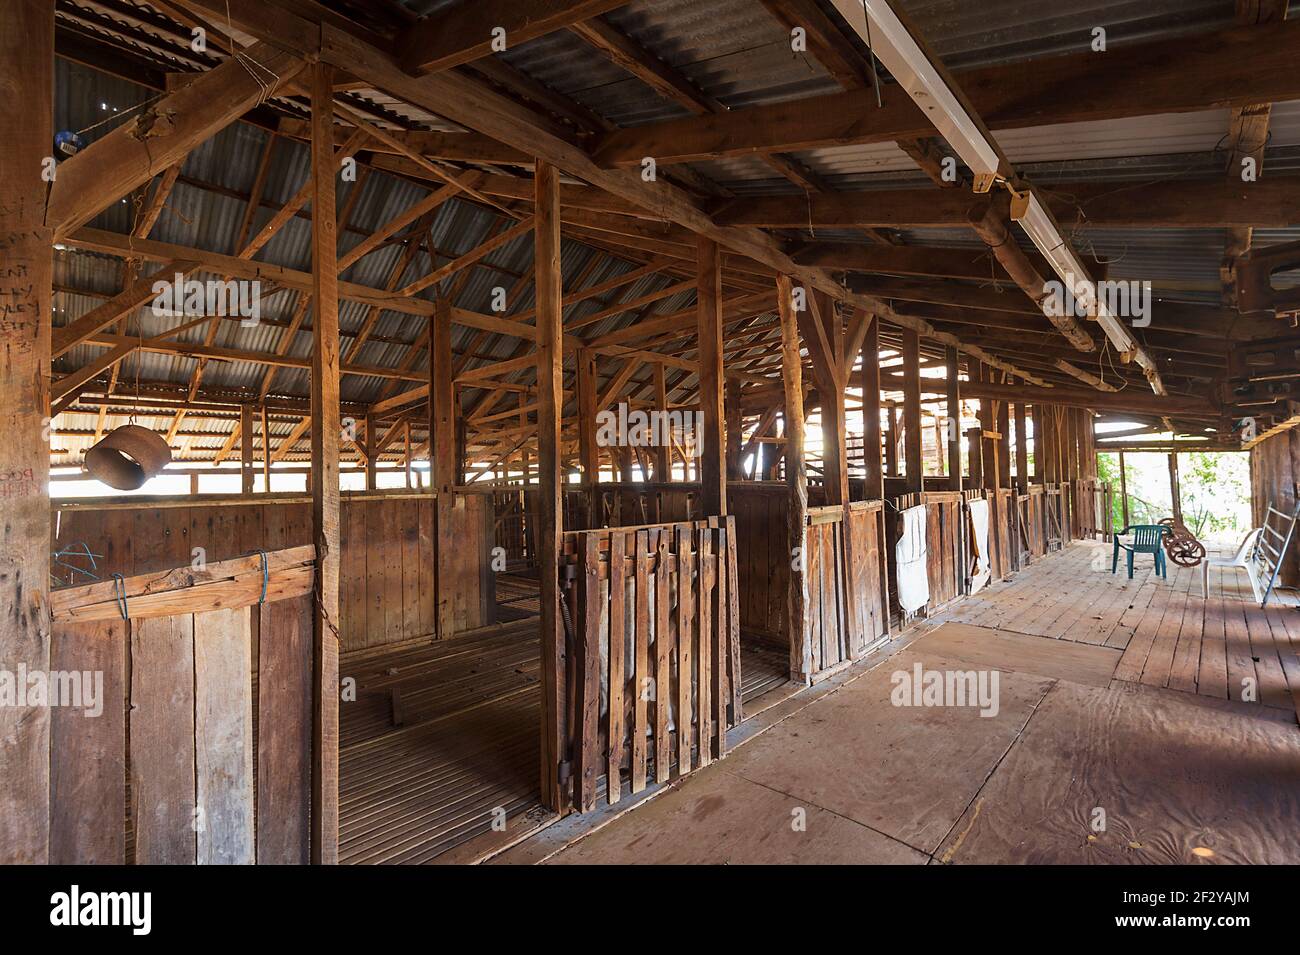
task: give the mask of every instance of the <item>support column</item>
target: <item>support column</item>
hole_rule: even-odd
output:
[[[586,500],[584,522],[589,529],[598,526],[600,517],[599,466],[600,454],[596,439],[597,390],[595,353],[582,347],[576,354],[577,424],[579,447],[579,460]]]
[[[946,402],[947,424],[945,431],[947,446],[949,489],[958,491],[962,490],[961,439],[961,412],[958,353],[955,347],[948,346],[945,351],[946,379]]]
[[[250,404],[244,403],[240,409],[241,449],[240,461],[241,467],[241,494],[245,496],[252,495],[254,488],[254,454],[255,439],[253,409]]]
[[[48,408],[51,337],[52,234],[43,221],[48,183],[42,179],[43,165],[51,155],[54,46],[54,0],[10,0],[0,6],[0,88],[9,92],[0,105],[0,129],[4,129],[4,144],[0,151],[0,295],[8,311],[0,330],[0,382],[5,408],[0,429],[0,584],[0,657],[7,668],[47,673],[51,664],[48,607],[50,532]],[[49,861],[50,713],[48,707],[6,706],[0,708],[0,864],[43,863]]]
[[[559,775],[560,763],[567,758],[564,749],[566,730],[564,719],[566,649],[559,604],[558,567],[563,522],[560,475],[560,426],[563,348],[562,327],[559,185],[558,170],[547,161],[536,161],[534,218],[537,346],[537,403],[539,456],[539,482],[536,536],[538,550],[540,585],[542,709],[541,798],[546,808],[559,811],[563,801]]]
[[[672,480],[671,469],[671,447],[666,429],[660,429],[664,432],[658,435],[659,440],[654,449],[654,481],[667,483]],[[661,362],[655,362],[653,366],[653,381],[655,393],[655,406],[657,410],[666,413],[668,408],[665,365]]]
[[[312,261],[314,319],[311,383],[312,516],[317,556],[316,579],[317,612],[314,631],[314,682],[312,859],[317,864],[337,863],[338,829],[339,690],[338,653],[340,547],[339,542],[340,508],[339,469],[340,444],[339,341],[337,270],[336,177],[340,171],[334,157],[333,120],[333,70],[328,65],[317,63],[310,68],[313,238]]]
[[[804,548],[807,511],[807,484],[804,460],[804,407],[801,348],[797,320],[792,299],[792,284],[788,276],[777,275],[778,309],[782,335],[782,372],[784,385],[785,470],[789,494],[787,518],[787,540],[791,557],[791,579],[787,594],[787,631],[790,643],[791,679],[807,683],[811,676],[811,638],[806,610],[808,600]]]
[[[457,553],[465,545],[457,539],[454,516],[456,504],[455,488],[459,467],[456,454],[455,427],[456,416],[453,361],[451,339],[450,302],[439,296],[430,320],[428,340],[428,364],[430,372],[428,426],[432,485],[436,493],[436,534],[435,547],[436,569],[435,623],[438,639],[445,639],[453,635],[455,595],[459,585],[453,569]]]
[[[365,434],[366,450],[365,473],[365,489],[369,491],[375,490],[377,483],[377,477],[376,470],[378,461],[380,437],[378,433],[378,422],[373,416],[367,415],[365,419]]]
[[[1181,506],[1181,495],[1180,480],[1177,456],[1177,452],[1169,452],[1168,457],[1168,464],[1173,516],[1176,522],[1181,524],[1183,520]]]
[[[880,319],[873,315],[862,345],[862,374],[864,433],[865,500],[884,499],[883,481],[882,442],[880,419],[881,403],[880,392],[879,339]]]
[[[700,445],[699,464],[703,513],[709,516],[726,515],[726,458],[722,432],[724,418],[723,391],[721,256],[716,242],[701,237],[698,243],[697,274],[697,329],[699,393],[703,427],[702,434],[697,437]]]
[[[1120,481],[1121,505],[1123,528],[1129,527],[1129,506],[1127,492],[1127,488],[1125,458],[1125,453],[1121,448],[1118,452],[1118,458]]]
[[[904,448],[905,456],[906,484],[908,491],[923,491],[923,469],[921,415],[921,391],[919,357],[919,335],[914,329],[904,328],[903,333]]]
[[[1023,402],[1019,402],[1015,406],[1016,438],[1015,445],[1017,484],[1021,494],[1028,493],[1029,480],[1027,434],[1027,408]]]
[[[271,493],[271,436],[267,408],[263,402],[260,409],[262,444],[262,467],[264,479],[264,493]]]
[[[726,416],[726,476],[728,481],[737,481],[743,479],[741,388],[739,381],[728,381],[725,388],[726,394],[725,406]]]

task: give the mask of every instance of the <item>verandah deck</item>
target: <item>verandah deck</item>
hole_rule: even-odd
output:
[[[1111,575],[1111,544],[1079,542],[1048,558],[1036,561],[1014,578],[964,600],[936,618],[1051,638],[1124,650],[1114,676],[1116,680],[1172,689],[1214,698],[1244,700],[1276,707],[1300,709],[1300,617],[1294,597],[1283,592],[1262,610],[1254,600],[1245,572],[1210,568],[1210,598],[1200,595],[1201,571],[1170,564],[1168,580],[1160,578],[1141,560],[1132,581],[1127,579],[1122,561],[1118,573]]]

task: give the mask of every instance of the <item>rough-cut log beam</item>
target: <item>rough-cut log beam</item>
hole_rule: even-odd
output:
[[[829,243],[814,243],[794,253],[794,259],[801,264],[846,271],[989,281],[993,279],[1004,279],[1007,273],[1001,266],[991,264],[989,254],[985,249],[939,248],[919,246],[883,246],[875,244]]]
[[[399,54],[403,67],[411,72],[424,73],[443,71],[490,55],[498,50],[493,48],[495,31],[504,31],[502,39],[508,49],[582,20],[602,14],[625,4],[628,0],[472,0],[419,20],[408,29]]]
[[[305,62],[268,44],[256,44],[246,52],[268,79],[259,82],[253,71],[233,58],[178,90],[167,95],[60,165],[47,205],[46,222],[57,238],[79,227],[112,202],[182,159],[191,149],[243,115],[271,92],[279,91],[303,70]]]
[[[1020,248],[1011,232],[1010,221],[1010,198],[1008,193],[1000,191],[981,212],[972,215],[970,224],[980,238],[1035,305],[1041,309],[1047,294],[1045,276]],[[1048,309],[1047,318],[1078,351],[1091,352],[1096,350],[1095,342],[1075,317],[1055,309]]]
[[[1104,182],[1052,184],[1043,200],[1060,221],[1068,226],[1078,223],[1109,228],[1220,228],[1226,226],[1289,227],[1300,221],[1300,176],[1271,176],[1252,183],[1219,179],[1124,183]],[[848,192],[797,198],[785,197],[740,198],[730,201],[714,215],[718,224],[798,229],[847,227],[910,228],[963,226],[988,203],[988,199],[957,190],[936,193],[932,188]]]
[[[1105,54],[1106,69],[1098,69],[1097,54],[1090,51],[955,72],[954,77],[991,130],[1211,109],[1300,98],[1300,79],[1293,67],[1300,54],[1300,24],[1290,22],[1265,28],[1249,27],[1114,47]],[[863,89],[614,131],[606,136],[597,153],[598,161],[610,166],[639,164],[642,156],[655,156],[660,164],[701,161],[713,158],[911,139],[933,135],[933,125],[906,95],[888,96],[878,109],[873,90]]]
[[[1024,401],[1035,404],[1055,404],[1067,407],[1078,407],[1163,415],[1206,416],[1218,414],[1218,410],[1207,397],[1185,396],[1161,396],[1147,393],[1131,388],[1113,394],[1104,392],[1056,387],[1048,389],[1018,384],[1013,385],[987,382],[962,382],[961,391],[963,397],[1009,401]],[[903,388],[905,377],[891,373],[882,374],[882,380],[887,388]]]

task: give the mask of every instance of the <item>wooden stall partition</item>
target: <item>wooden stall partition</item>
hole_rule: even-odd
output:
[[[340,522],[340,649],[348,651],[442,637],[495,622],[492,508],[488,495],[456,493],[447,566],[455,580],[446,590],[437,587],[437,512],[431,493],[344,494]],[[57,502],[52,508],[51,524],[56,555],[54,573],[63,583],[81,583],[119,573],[127,575],[233,558],[258,551],[311,543],[309,502],[301,496],[287,495],[276,499],[172,500],[134,504],[102,502]],[[440,593],[448,602],[450,634],[438,633],[435,598]]]
[[[961,562],[964,528],[961,491],[926,491],[919,496],[927,508],[927,575],[930,593],[929,613],[936,612],[963,594],[964,584]]]
[[[888,633],[886,601],[880,587],[881,501],[871,501],[809,508],[805,535],[804,562],[809,598],[806,606],[812,653],[812,677],[816,679],[854,660]]]
[[[997,559],[995,563],[995,578],[1006,579],[1017,569],[1018,547],[1016,543],[1016,514],[1014,489],[1004,487],[990,493],[992,519],[995,523],[990,524],[990,535],[996,534],[996,542],[994,548]]]
[[[728,489],[729,514],[734,518],[738,567],[738,593],[741,631],[747,639],[788,651],[790,643],[787,622],[786,592],[791,585],[792,556],[789,552],[786,523],[789,507],[789,490],[785,482],[730,482]]]
[[[306,863],[311,860],[312,644],[315,547],[307,545],[203,564],[189,564],[58,589],[51,593],[53,663],[49,688],[52,716],[50,833],[51,861],[64,864],[193,864]]]
[[[557,768],[562,780],[571,766],[573,808],[584,812],[597,806],[604,776],[606,801],[617,803],[625,780],[633,793],[643,790],[651,778],[661,782],[702,767],[726,754],[726,731],[741,720],[739,626],[735,521],[731,517],[639,527],[564,532],[560,571],[565,587],[569,670],[567,706],[571,758]]]

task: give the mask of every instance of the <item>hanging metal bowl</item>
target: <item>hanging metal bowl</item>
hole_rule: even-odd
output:
[[[136,490],[162,471],[171,460],[171,451],[165,439],[154,432],[138,425],[131,424],[116,428],[86,452],[83,467],[92,477],[113,488],[120,490]]]

